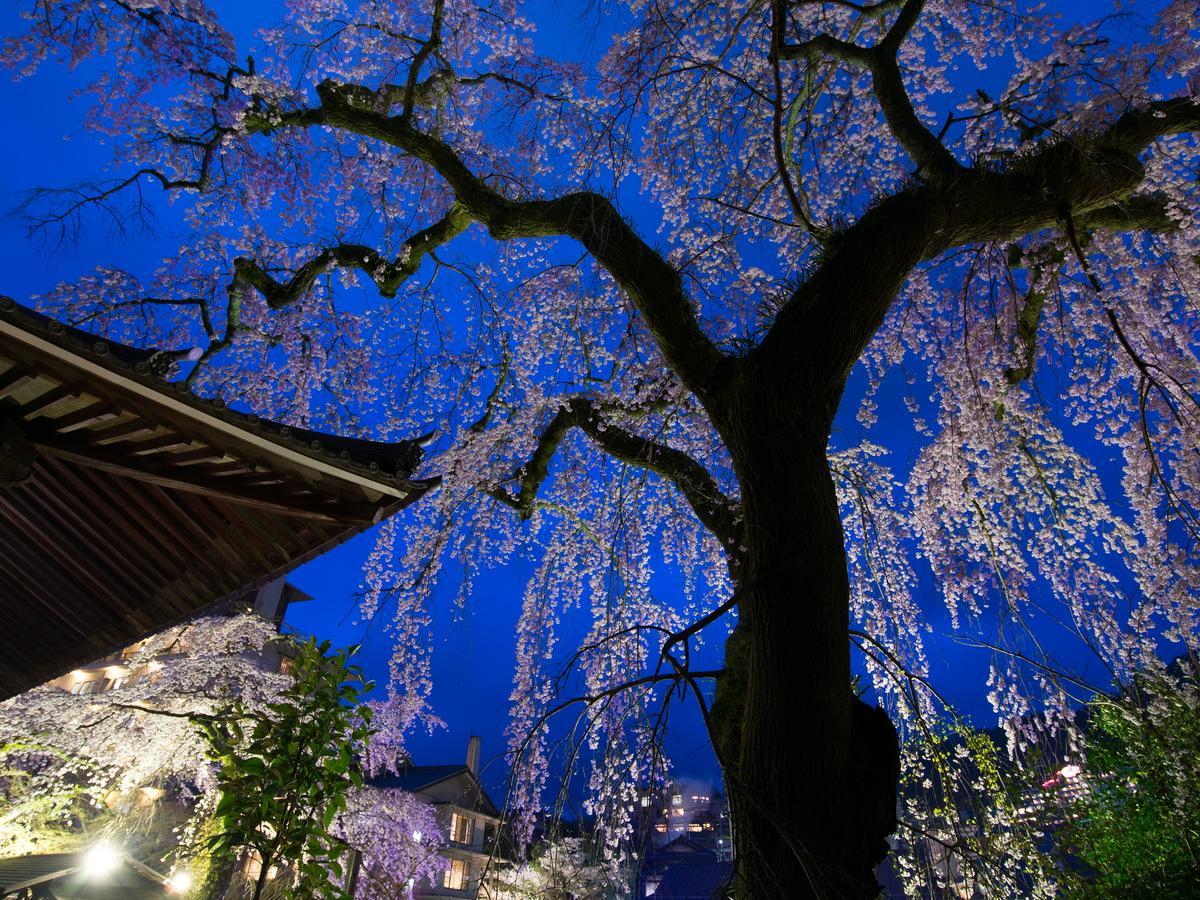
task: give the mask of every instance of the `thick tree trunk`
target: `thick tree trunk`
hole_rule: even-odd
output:
[[[741,621],[727,648],[727,676],[719,686],[714,712],[718,743],[729,769],[739,895],[747,897],[875,897],[878,892],[872,870],[887,852],[886,837],[893,830],[898,756],[895,731],[885,715],[852,697],[848,629],[849,593],[842,527],[825,449],[837,397],[783,397],[777,383],[774,391],[744,391],[724,428],[741,484],[745,518],[745,558],[739,575]]]

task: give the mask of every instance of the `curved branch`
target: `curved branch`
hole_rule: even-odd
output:
[[[373,248],[356,244],[341,244],[328,248],[301,265],[286,282],[277,281],[263,266],[248,258],[235,259],[234,285],[248,285],[257,290],[272,309],[279,309],[295,301],[311,288],[316,279],[335,267],[360,270],[370,277],[384,297],[393,297],[402,284],[417,271],[425,256],[463,232],[472,221],[457,204],[439,221],[408,238],[394,261],[388,261]]]
[[[441,31],[443,20],[444,0],[435,0],[432,15],[432,23],[429,37],[422,44],[409,67],[408,75],[403,95],[403,110],[402,117],[406,122],[411,118],[415,104],[416,92],[420,70],[428,59],[436,50],[441,42]]]
[[[1200,131],[1200,106],[1186,97],[1154,102],[1126,113],[1100,133],[1075,135],[1013,161],[1006,170],[966,169],[952,181],[927,183],[896,194],[877,204],[832,241],[820,267],[790,297],[756,354],[773,359],[797,372],[839,389],[914,266],[960,245],[1015,239],[1040,230],[1060,227],[1066,214],[1094,226],[1112,228],[1171,227],[1165,206],[1154,198],[1135,194],[1146,174],[1138,155],[1161,136]]]
[[[904,85],[897,58],[898,51],[914,26],[925,4],[925,0],[908,0],[885,37],[870,55],[868,61],[872,75],[875,93],[889,128],[894,136],[917,164],[918,174],[931,180],[952,178],[962,172],[963,168],[941,142],[919,119]]]
[[[699,519],[731,553],[737,548],[740,532],[740,514],[738,504],[723,494],[706,468],[681,451],[631,433],[602,420],[600,410],[587,398],[575,397],[560,408],[541,435],[529,460],[519,473],[517,496],[498,488],[491,495],[515,509],[525,519],[532,514],[538,490],[548,474],[550,464],[559,445],[572,428],[579,428],[599,447],[619,460],[648,469],[668,479],[679,489]]]
[[[786,0],[771,0],[771,50],[769,55],[772,71],[774,91],[771,100],[773,145],[776,166],[794,215],[809,233],[815,230],[807,206],[797,191],[793,181],[784,147],[783,122],[783,84],[780,66],[781,53],[785,45],[786,13]]]
[[[905,0],[883,0],[870,4],[862,4],[846,0],[828,0],[836,5],[851,9],[858,13],[863,19],[871,19],[881,17],[897,7],[902,5]]]
[[[269,132],[277,128],[323,124],[380,140],[404,151],[430,166],[447,182],[464,214],[486,226],[492,236],[500,240],[560,236],[576,238],[614,279],[641,313],[670,367],[704,400],[713,396],[718,368],[729,359],[704,334],[682,285],[680,273],[634,231],[605,196],[589,191],[574,192],[549,200],[512,200],[499,192],[469,169],[448,143],[415,129],[403,116],[392,117],[376,110],[361,88],[327,81],[318,86],[321,108],[246,118],[246,127],[253,132]]]
[[[831,57],[857,67],[870,69],[875,95],[890,131],[916,164],[919,175],[931,181],[949,179],[961,173],[963,168],[935,135],[919,119],[904,84],[897,58],[898,51],[910,33],[925,6],[925,0],[907,0],[884,38],[873,47],[868,48],[827,34],[822,34],[799,44],[781,46],[778,58],[815,60],[824,57]],[[859,10],[875,17],[883,15],[899,3],[883,2]]]
[[[306,293],[320,276],[335,267],[360,270],[371,278],[383,296],[392,298],[403,283],[417,271],[424,257],[451,240],[467,228],[471,221],[459,206],[454,205],[441,220],[407,239],[395,260],[389,262],[373,248],[355,244],[340,244],[322,251],[304,263],[285,281],[278,281],[264,266],[243,256],[234,260],[234,274],[226,289],[227,299],[224,333],[216,338],[204,302],[199,306],[210,341],[186,379],[188,385],[194,384],[210,359],[230,346],[236,336],[242,329],[241,315],[243,298],[247,288],[259,291],[271,309],[281,309],[295,302]],[[172,352],[174,359],[192,358],[190,350]]]

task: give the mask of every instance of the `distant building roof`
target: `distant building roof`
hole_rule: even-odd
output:
[[[712,861],[710,862],[682,862],[671,865],[665,869],[661,880],[652,896],[656,900],[713,900],[717,897],[721,896],[731,877],[734,865],[730,862]]]
[[[474,773],[465,764],[448,765],[403,766],[398,773],[386,772],[368,779],[369,785],[379,789],[398,789],[413,793],[423,791],[460,776],[467,776],[472,787],[478,792],[478,811],[495,818],[500,818],[500,812],[488,796]],[[462,806],[473,806],[472,802],[464,802]]]
[[[668,855],[672,854],[683,855],[700,855],[710,858],[716,858],[711,848],[705,846],[685,836],[681,836],[658,848],[653,852],[659,855]]]
[[[0,527],[0,611],[6,624],[0,636],[0,700],[45,682],[86,661],[101,658],[221,600],[266,583],[416,500],[429,485],[409,478],[421,455],[417,441],[386,443],[316,433],[231,410],[220,400],[197,397],[184,382],[165,381],[170,358],[156,351],[133,348],[72,328],[0,296]]]
[[[431,765],[402,767],[399,773],[388,772],[370,779],[369,783],[373,786],[383,788],[396,788],[408,791],[416,791],[447,780],[461,773],[470,773],[466,765],[458,765]]]
[[[110,872],[101,877],[89,876],[83,872],[84,853],[62,853],[33,855],[0,860],[0,895],[6,896],[11,892],[30,889],[35,897],[56,898],[75,900],[146,900],[167,896],[161,877],[132,860],[126,859]]]

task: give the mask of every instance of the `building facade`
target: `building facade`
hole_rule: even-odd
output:
[[[410,765],[401,767],[399,771],[383,773],[369,780],[370,789],[382,792],[401,791],[409,793],[434,807],[441,832],[437,839],[445,865],[442,871],[432,878],[410,886],[411,896],[418,898],[472,898],[478,895],[486,868],[493,862],[501,816],[498,809],[488,796],[479,779],[480,738],[472,736],[469,742],[465,763],[444,765]]]

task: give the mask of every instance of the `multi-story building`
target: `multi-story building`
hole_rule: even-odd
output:
[[[55,688],[79,696],[93,695],[155,681],[166,668],[176,661],[185,659],[194,652],[195,641],[204,637],[195,633],[190,620],[134,643],[102,658],[86,663],[47,683],[46,687]],[[204,611],[205,616],[231,616],[243,612],[250,612],[274,624],[277,632],[281,630],[285,614],[291,604],[312,600],[310,596],[284,580],[278,579],[246,595],[227,600]],[[259,671],[288,674],[291,656],[284,643],[271,641],[254,650],[252,659],[246,659]],[[152,641],[164,648],[150,655],[144,652]]]
[[[690,891],[708,892],[707,897],[717,890],[731,871],[732,846],[728,807],[724,795],[706,783],[680,779],[640,791],[635,812],[635,849],[638,865],[635,893],[637,897],[658,896],[676,898],[691,897]]]
[[[680,838],[686,838],[697,846],[710,850],[724,858],[731,852],[728,807],[723,794],[704,783],[686,780],[669,781],[661,787],[646,788],[640,792],[635,813],[636,830],[642,835],[642,842],[649,847],[661,847]]]
[[[378,791],[400,790],[410,793],[433,806],[443,833],[440,837],[441,852],[446,864],[444,870],[430,881],[412,885],[412,896],[420,898],[464,898],[477,896],[486,865],[493,859],[498,829],[501,821],[499,810],[488,796],[479,779],[481,739],[474,736],[469,741],[465,763],[445,765],[407,765],[395,773],[385,773],[369,780],[369,786]]]

